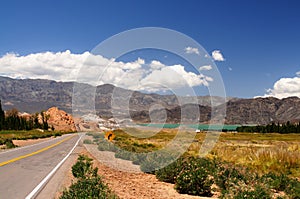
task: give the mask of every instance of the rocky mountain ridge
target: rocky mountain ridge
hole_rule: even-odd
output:
[[[116,116],[124,120],[132,120],[136,122],[148,122],[154,118],[161,118],[170,123],[177,123],[183,120],[188,122],[197,120],[202,123],[206,123],[210,121],[211,117],[214,113],[221,112],[225,108],[224,103],[226,103],[226,114],[225,123],[232,124],[267,124],[273,122],[282,122],[289,121],[296,122],[300,121],[300,99],[296,97],[291,97],[283,99],[279,99],[271,97],[265,98],[246,99],[230,98],[225,99],[220,97],[200,96],[196,98],[188,97],[180,97],[173,95],[148,94],[136,91],[132,91],[107,84],[95,87],[85,84],[70,82],[58,82],[50,80],[34,79],[13,79],[5,77],[0,77],[0,97],[2,101],[3,108],[7,110],[16,107],[19,111],[32,113],[47,109],[54,106],[67,112],[72,114],[72,97],[74,87],[77,87],[79,98],[82,102],[89,102],[94,96],[96,114],[103,118],[107,119]],[[82,110],[84,114],[89,114],[83,105],[82,107],[76,107]],[[211,108],[211,100],[214,100],[215,107]],[[95,96],[86,95],[90,92],[94,92]],[[180,107],[182,101],[186,102]],[[196,99],[199,104],[194,104]],[[183,106],[187,111],[182,111]],[[192,110],[200,110],[197,113]]]

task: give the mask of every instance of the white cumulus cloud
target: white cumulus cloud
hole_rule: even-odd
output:
[[[299,76],[300,76],[300,71],[296,72],[296,75]]]
[[[273,88],[267,90],[267,95],[266,93],[264,97],[268,97],[270,96],[275,97],[280,99],[288,97],[295,96],[300,97],[300,77],[294,77],[292,78],[282,78],[275,82]]]
[[[152,60],[150,64],[148,65],[150,66],[152,70],[158,70],[164,67],[165,67],[165,65],[161,63],[162,62],[156,60]]]
[[[186,86],[208,86],[210,82],[214,79],[204,75],[186,71],[184,66],[180,65],[166,65],[157,60],[153,60],[147,63],[141,58],[131,62],[122,62],[106,58],[100,55],[94,55],[88,52],[80,54],[74,54],[67,50],[68,51],[53,53],[55,52],[49,52],[37,53],[21,56],[13,53],[7,54],[0,58],[0,75],[16,78],[49,79],[59,81],[76,81],[88,83],[93,85],[97,85],[107,83],[126,88],[135,90],[160,91],[177,88],[182,88]],[[209,66],[205,66],[206,70],[209,70]]]
[[[220,50],[214,50],[212,53],[212,58],[216,61],[225,61],[225,59],[223,55]]]
[[[198,48],[192,47],[187,47],[183,50],[185,50],[185,53],[190,54],[195,54],[199,55],[200,53]]]
[[[212,66],[210,65],[206,65],[199,67],[199,69],[200,71],[207,70],[205,71],[210,70],[212,69]]]
[[[210,77],[200,74],[198,75],[192,72],[189,72],[185,71],[184,66],[180,65],[174,65],[172,66],[164,67],[159,70],[152,71],[152,72],[143,79],[141,81],[141,85],[146,89],[150,91],[168,90],[167,89],[167,88],[178,89],[176,88],[181,88],[187,86],[192,87],[201,85],[208,86],[210,81],[214,80]]]

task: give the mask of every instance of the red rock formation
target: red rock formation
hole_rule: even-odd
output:
[[[46,111],[46,114],[50,116],[49,117],[48,123],[50,127],[52,126],[56,129],[54,130],[63,131],[76,131],[75,123],[74,122],[73,117],[69,114],[62,110],[60,110],[56,107],[52,107]]]

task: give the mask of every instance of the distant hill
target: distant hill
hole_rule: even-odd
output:
[[[50,80],[35,79],[13,79],[5,77],[0,77],[0,96],[3,108],[7,110],[14,107],[21,111],[32,113],[48,109],[55,106],[72,114],[72,99],[74,84],[77,88],[78,94],[83,102],[91,100],[91,96],[85,95],[90,91],[95,90],[95,107],[98,115],[104,118],[109,118],[113,115],[125,119],[132,119],[137,122],[149,122],[152,117],[157,119],[167,117],[166,121],[169,123],[178,123],[182,119],[187,122],[190,121],[195,121],[195,116],[198,121],[205,123],[211,120],[212,110],[218,112],[225,108],[221,103],[225,101],[222,97],[197,96],[198,104],[194,104],[195,99],[191,97],[178,97],[173,95],[146,94],[141,92],[124,89],[108,84],[97,86],[96,88],[90,85],[71,82],[58,82]],[[292,97],[280,100],[280,99],[270,97],[266,98],[247,99],[231,98],[226,99],[226,124],[266,124],[271,122],[300,121],[300,99],[296,97]],[[211,100],[219,106],[211,109]],[[184,101],[185,103],[181,108],[178,101]],[[128,101],[129,103],[129,110],[130,115],[128,115]],[[84,112],[86,107],[80,107]],[[199,114],[193,110],[200,110]],[[167,111],[161,109],[163,106]]]

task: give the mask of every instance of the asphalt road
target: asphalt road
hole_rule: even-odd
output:
[[[66,135],[37,144],[29,146],[14,149],[0,153],[0,199],[16,199],[21,198],[23,199],[36,188],[36,187],[66,156],[71,150],[74,146],[79,138],[80,135],[74,134],[72,135]]]

